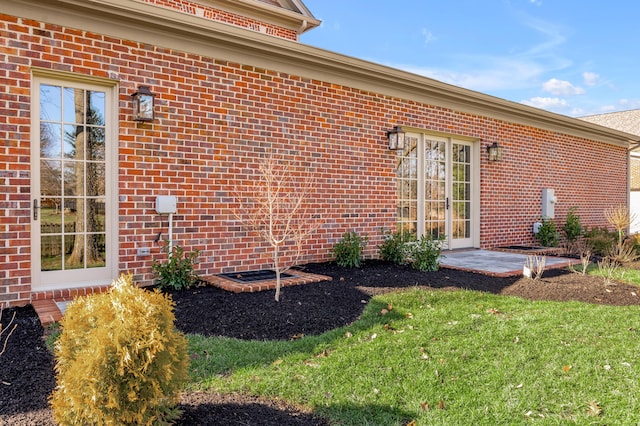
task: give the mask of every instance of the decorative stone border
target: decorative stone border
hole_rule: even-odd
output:
[[[219,275],[215,275],[207,277],[201,277],[201,280],[211,285],[233,293],[254,292],[272,290],[276,288],[276,280],[274,279],[256,281],[243,283],[232,280]],[[281,279],[281,287],[295,286],[323,281],[331,281],[332,277],[322,275],[307,273],[296,270],[287,272],[295,276]]]

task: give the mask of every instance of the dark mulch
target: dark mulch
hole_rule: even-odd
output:
[[[274,292],[235,294],[209,287],[171,293],[176,305],[176,326],[184,332],[233,337],[243,339],[285,339],[316,334],[351,323],[358,318],[367,302],[372,296],[401,288],[417,286],[446,290],[467,289],[518,296],[534,300],[577,301],[615,305],[640,305],[639,287],[619,283],[605,287],[602,278],[557,271],[546,272],[541,282],[519,278],[497,278],[459,271],[443,269],[435,273],[423,273],[377,261],[369,261],[362,269],[345,269],[329,263],[305,265],[304,271],[331,276],[334,280],[283,289],[280,302],[274,302]],[[42,338],[44,332],[32,307],[6,309],[1,320],[4,326],[15,311],[17,328],[0,360],[0,423],[44,425],[53,424],[46,400],[55,386],[52,355],[45,348]],[[243,395],[222,395],[191,391],[183,396],[181,406],[184,412],[180,425],[236,424],[249,425],[324,425],[328,423],[301,407],[296,407],[282,401],[260,399]]]

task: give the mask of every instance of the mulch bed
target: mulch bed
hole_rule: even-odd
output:
[[[368,261],[362,269],[347,269],[328,263],[306,265],[303,271],[331,276],[334,280],[283,289],[280,302],[275,302],[273,291],[234,294],[209,286],[171,293],[176,305],[176,327],[187,333],[198,333],[209,336],[225,336],[243,339],[280,340],[318,334],[354,322],[360,315],[368,300],[375,295],[414,286],[445,290],[468,289],[522,297],[533,300],[576,301],[614,305],[640,305],[640,287],[619,283],[605,287],[602,278],[559,271],[546,272],[540,282],[521,278],[497,278],[460,271],[443,269],[434,273],[424,273],[378,261]],[[53,369],[54,361],[43,342],[44,331],[31,306],[5,310],[1,319],[4,326],[15,312],[17,328],[10,340],[5,353],[0,358],[0,424],[53,425],[47,400],[55,385]],[[324,425],[329,424],[307,410],[278,400],[268,400],[242,395],[224,395],[201,392],[190,392],[183,395],[180,408],[184,411],[180,425],[234,424],[251,425]]]

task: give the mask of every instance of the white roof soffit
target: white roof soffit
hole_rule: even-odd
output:
[[[318,48],[252,31],[132,0],[40,0],[36,8],[30,0],[3,0],[2,12],[19,16],[76,28],[89,29],[96,32],[150,44],[194,53],[210,57],[346,86],[384,95],[453,109],[459,111],[563,133],[625,147],[640,142],[640,137],[592,123],[528,106],[448,84],[422,76]]]

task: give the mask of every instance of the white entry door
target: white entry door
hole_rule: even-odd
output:
[[[115,193],[117,186],[114,155],[116,151],[116,115],[114,111],[114,88],[35,76],[33,81],[32,122],[31,202],[32,206],[32,290],[44,290],[108,284],[117,273],[117,233]]]
[[[398,151],[397,181],[398,185],[398,224],[400,229],[420,235],[429,235],[435,238],[444,238],[445,248],[452,249],[473,247],[477,245],[478,233],[477,224],[479,196],[477,187],[478,179],[476,143],[416,133],[407,133],[404,149]]]

